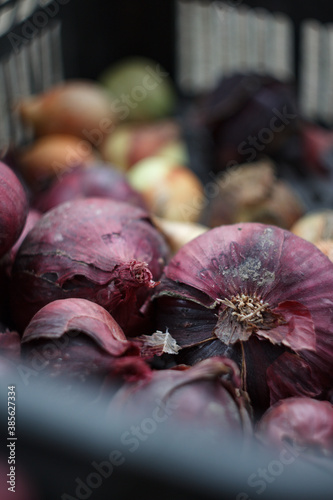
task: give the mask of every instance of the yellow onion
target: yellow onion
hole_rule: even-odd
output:
[[[26,182],[33,192],[39,191],[49,186],[52,181],[60,177],[65,173],[78,166],[83,167],[87,167],[99,158],[89,142],[72,135],[52,134],[35,140],[34,142],[16,152],[18,168]]]
[[[322,240],[319,240],[314,243],[317,248],[321,251],[333,262],[333,239],[329,239],[325,240],[326,239]]]
[[[181,143],[181,131],[180,126],[176,120],[166,119],[146,123],[134,124],[124,123],[117,126],[114,131],[106,137],[100,149],[101,155],[104,160],[117,166],[122,170],[128,170],[133,165],[144,158],[161,154],[163,155],[167,154],[165,147]]]
[[[186,222],[169,220],[161,217],[153,216],[152,219],[155,225],[161,232],[164,236],[169,246],[172,253],[176,253],[181,247],[196,237],[202,234],[211,228],[202,224],[191,222]]]
[[[101,84],[88,80],[67,80],[56,85],[39,94],[22,99],[18,104],[18,111],[24,123],[32,127],[36,137],[51,134],[70,134],[89,141],[98,134],[102,137],[112,129],[116,120],[116,115],[113,110],[111,99]]]
[[[304,213],[305,209],[297,194],[287,182],[282,179],[277,179],[275,175],[275,167],[271,159],[263,159],[257,162],[241,165],[233,168],[222,174],[218,183],[219,187],[218,194],[211,200],[206,212],[206,222],[211,228],[224,224],[230,224],[240,222],[257,222],[276,225],[285,229],[289,229]]]
[[[164,157],[153,156],[144,159],[132,166],[127,175],[131,186],[142,194],[148,207],[154,215],[175,221],[198,222],[200,219],[205,202],[204,189],[202,183],[196,174],[186,165],[180,164],[171,159]]]
[[[314,243],[320,240],[325,240],[333,238],[333,210],[329,209],[313,211],[307,213],[301,217],[298,221],[294,223],[290,229],[296,235],[303,238],[308,241]]]

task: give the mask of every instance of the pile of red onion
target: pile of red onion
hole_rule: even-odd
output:
[[[175,424],[203,428],[217,437],[233,435],[242,442],[280,449],[293,445],[306,460],[333,470],[332,384],[333,376],[333,262],[313,243],[277,225],[254,222],[227,223],[197,227],[197,236],[175,248],[171,243],[175,225],[163,230],[166,221],[153,216],[140,193],[131,186],[126,177],[111,165],[97,161],[85,169],[77,163],[57,180],[52,169],[52,184],[43,190],[32,190],[30,204],[25,189],[12,169],[0,161],[0,370],[2,374],[16,367],[24,383],[36,382],[46,375],[58,382],[63,390],[95,384],[97,397],[107,395],[106,417],[131,415],[139,427],[146,425],[147,435],[154,425],[168,418]],[[272,105],[281,121],[280,107],[286,102],[291,123],[270,141],[266,153],[274,156],[281,144],[285,147],[298,130],[292,89],[271,78],[239,75],[218,86],[202,108],[200,120],[214,141],[214,168],[218,173],[226,169],[229,159],[243,160],[245,148],[238,147],[244,135],[255,135],[272,121]],[[272,199],[271,172],[261,187],[266,203]],[[239,215],[242,221],[251,219],[248,214],[254,195]],[[257,122],[250,119],[254,110],[263,110]],[[234,169],[232,173],[234,185],[239,185]],[[248,193],[248,183],[245,179],[242,192]],[[225,182],[226,191],[232,189],[232,183]],[[179,229],[185,239],[185,225]],[[235,211],[229,203],[227,210]]]

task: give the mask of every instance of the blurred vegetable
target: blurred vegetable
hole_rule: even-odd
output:
[[[113,165],[102,162],[94,162],[89,169],[77,167],[65,173],[59,179],[55,179],[51,186],[47,189],[36,195],[33,201],[33,205],[42,212],[45,212],[64,202],[76,199],[90,197],[100,197],[127,202],[140,207],[145,208],[145,203],[141,194],[133,189],[130,185],[125,175],[118,171]]]
[[[45,92],[22,99],[18,104],[18,111],[24,123],[33,128],[36,137],[52,134],[64,134],[73,135],[91,142],[95,145],[95,136],[102,137],[110,132],[113,128],[117,118],[112,106],[111,98],[102,85],[93,80],[67,80],[49,88]]]
[[[131,186],[142,194],[148,207],[154,215],[174,221],[193,222],[199,221],[203,208],[206,203],[203,186],[199,178],[189,167],[180,164],[170,159],[156,156],[152,156],[144,159],[132,166],[127,175]]]
[[[296,102],[294,85],[280,81],[271,76],[249,73],[238,73],[220,80],[213,90],[207,93],[197,105],[198,122],[209,136],[211,140],[214,162],[214,167],[216,171],[224,170],[230,161],[241,163],[250,162],[259,158],[262,154],[272,156],[278,152],[281,157],[282,149],[290,138],[299,133],[300,122]]]
[[[217,436],[228,437],[232,432],[235,439],[235,446],[240,438],[248,440],[252,433],[252,428],[247,397],[240,389],[240,375],[236,364],[225,358],[215,357],[198,363],[195,367],[188,367],[184,366],[179,369],[166,369],[152,372],[150,379],[124,385],[116,394],[112,400],[108,410],[113,415],[124,415],[128,418],[133,418],[134,422],[138,422],[144,432],[145,420],[152,420],[152,426],[169,419],[177,423],[191,424],[191,430],[199,428],[206,431],[215,431]],[[156,421],[147,418],[148,415],[156,417]]]
[[[155,225],[161,232],[165,238],[169,246],[172,253],[174,254],[184,245],[193,239],[207,231],[210,228],[199,223],[189,222],[185,222],[169,220],[161,217],[153,216],[152,219]]]
[[[179,162],[186,162],[187,158],[185,145],[182,141],[180,124],[175,120],[166,119],[144,123],[124,123],[117,126],[113,132],[106,137],[100,149],[102,158],[118,167],[122,170],[128,170],[133,165],[146,157],[158,155],[168,155],[168,147],[169,149],[169,154],[177,154]]]
[[[93,149],[90,143],[72,135],[55,134],[39,138],[29,145],[17,152],[17,162],[18,168],[26,182],[33,192],[37,192],[48,187],[55,179],[59,178],[65,173],[79,166],[83,168],[88,167],[98,159],[98,156]]]
[[[314,243],[320,240],[328,240],[333,238],[333,210],[329,209],[324,210],[312,211],[305,214],[294,223],[289,230],[298,236],[303,238],[308,241]]]
[[[174,111],[176,103],[176,90],[168,72],[156,61],[145,57],[128,57],[115,62],[105,69],[99,77],[99,82],[109,91],[118,119],[129,121],[147,121],[170,116]]]
[[[273,224],[288,230],[304,213],[305,208],[295,191],[284,180],[276,178],[274,164],[271,160],[266,158],[256,162],[240,165],[226,171],[217,181],[216,186],[218,190],[215,195],[210,201],[204,220],[208,226],[213,227],[240,222],[259,222],[267,224]]]
[[[305,397],[301,398],[295,397],[280,401],[267,410],[260,420],[257,425],[256,432],[257,438],[266,446],[280,450],[285,449],[293,450],[295,456],[306,457],[311,460],[318,458],[331,458],[331,470],[333,470],[333,405],[327,401],[321,401]]]

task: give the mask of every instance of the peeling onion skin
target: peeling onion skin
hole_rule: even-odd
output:
[[[255,432],[258,440],[266,446],[280,450],[287,447],[292,447],[299,454],[309,458],[325,458],[333,459],[333,405],[328,401],[321,401],[305,397],[301,398],[297,397],[293,397],[278,401],[266,411],[257,424]],[[331,467],[333,471],[333,461]]]
[[[84,298],[99,304],[111,313],[127,335],[138,335],[146,332],[146,326],[150,319],[145,310],[145,305],[162,272],[170,250],[162,236],[150,221],[148,212],[142,209],[123,202],[100,198],[85,198],[62,204],[44,214],[25,239],[18,252],[13,266],[10,287],[11,312],[18,329],[22,333],[33,316],[41,307],[54,300],[68,298]]]
[[[25,362],[33,369],[38,364],[51,378],[62,378],[84,382],[92,378],[102,380],[106,377],[116,379],[120,373],[124,379],[136,380],[150,371],[140,356],[140,350],[134,343],[126,339],[124,332],[111,315],[101,306],[85,299],[70,298],[51,302],[43,307],[35,314],[22,335],[22,351]]]
[[[4,163],[0,161],[0,258],[12,247],[19,237],[23,229],[26,219],[28,211],[28,200],[27,195],[23,186],[13,170]]]
[[[167,265],[160,284],[154,292],[153,299],[157,328],[163,331],[167,328],[174,339],[183,348],[175,359],[179,363],[194,364],[201,360],[215,355],[226,356],[234,360],[242,370],[243,388],[249,392],[251,401],[259,414],[280,399],[293,396],[323,397],[329,386],[333,371],[333,266],[329,259],[312,244],[281,228],[257,223],[244,223],[214,228],[193,240],[180,249]]]
[[[244,443],[252,437],[253,432],[249,405],[247,395],[240,390],[240,375],[237,365],[231,360],[220,357],[214,357],[203,361],[192,367],[184,366],[178,368],[152,371],[150,379],[131,383],[125,383],[114,396],[108,408],[108,414],[130,417],[141,423],[142,419],[148,415],[154,414],[159,401],[164,405],[158,410],[163,416],[163,408],[167,408],[167,416],[169,420],[188,425],[189,421],[192,427],[199,426],[200,429],[211,429],[217,431],[218,435],[227,437],[232,433],[236,444],[238,439],[244,439]]]

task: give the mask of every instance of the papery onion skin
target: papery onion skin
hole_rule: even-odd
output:
[[[0,258],[12,247],[19,237],[24,226],[28,211],[28,199],[24,188],[14,171],[4,163],[0,161]]]
[[[159,285],[154,292],[153,301],[155,305],[157,329],[165,331],[167,327],[172,336],[182,348],[175,361],[193,364],[212,355],[223,355],[234,359],[242,370],[243,386],[249,393],[252,403],[261,411],[280,399],[298,395],[314,397],[321,397],[327,389],[333,370],[332,362],[333,348],[333,267],[329,259],[312,244],[281,228],[254,223],[244,223],[214,228],[186,244],[169,262]],[[234,299],[238,305],[243,298],[233,299],[239,294],[254,298],[256,312],[262,310],[257,319],[250,312],[250,319],[242,321],[232,314],[240,309],[226,305]]]
[[[309,455],[313,453],[318,456],[324,456],[333,458],[333,405],[328,401],[321,401],[305,397],[301,398],[297,397],[292,397],[280,401],[269,408],[261,418],[256,426],[256,435],[260,442],[268,446],[280,449],[290,446],[295,448],[298,453]]]
[[[141,194],[132,188],[124,175],[111,165],[102,162],[98,162],[92,165],[92,168],[86,169],[79,167],[73,169],[69,172],[64,174],[61,178],[56,180],[47,190],[37,194],[33,202],[34,207],[44,213],[45,212],[64,202],[80,198],[91,197],[104,197],[120,201],[124,201],[146,209],[145,203]]]
[[[22,99],[18,104],[18,111],[24,123],[31,126],[37,137],[50,134],[70,134],[92,142],[96,139],[96,133],[103,137],[104,130],[111,131],[115,124],[117,117],[113,110],[111,99],[103,86],[92,80],[76,79],[65,81],[51,87],[44,92]]]
[[[38,138],[28,145],[17,150],[15,156],[17,167],[22,176],[32,193],[36,193],[49,187],[54,180],[61,177],[65,173],[79,166],[82,168],[88,168],[94,164],[98,158],[97,154],[90,143],[73,135],[65,134],[52,134]]]
[[[11,310],[18,329],[22,332],[32,317],[41,307],[54,300],[68,298],[86,298],[103,306],[109,311],[124,330],[126,335],[137,335],[148,332],[138,330],[138,325],[149,320],[144,310],[144,305],[161,274],[168,256],[169,250],[162,236],[150,222],[149,215],[145,210],[126,203],[103,198],[85,198],[62,204],[47,212],[43,216],[26,237],[18,252],[12,271],[11,286]]]
[[[141,422],[143,417],[153,414],[160,401],[161,405],[159,412],[163,415],[163,408],[166,409],[168,418],[173,419],[177,422],[190,423],[193,428],[198,425],[202,428],[218,430],[219,434],[228,436],[231,432],[237,438],[248,439],[252,434],[252,426],[247,396],[240,389],[240,376],[239,371],[235,363],[228,359],[220,357],[216,357],[202,361],[193,367],[182,366],[177,369],[167,369],[153,371],[149,380],[123,385],[112,400],[108,410],[109,413],[129,416]]]
[[[32,369],[38,363],[53,377],[62,377],[75,378],[81,381],[85,381],[91,377],[105,377],[120,373],[123,363],[127,364],[129,374],[132,378],[134,370],[145,372],[145,363],[140,357],[140,350],[134,343],[126,339],[124,332],[111,315],[101,306],[85,299],[68,298],[51,302],[39,310],[33,317],[24,332],[22,338],[22,348],[25,361],[31,364]],[[126,379],[126,369],[122,374]]]

